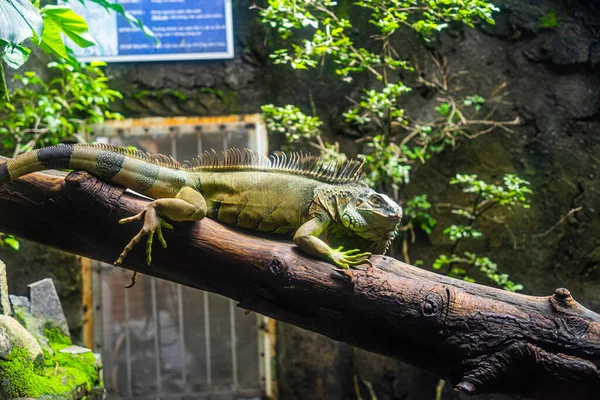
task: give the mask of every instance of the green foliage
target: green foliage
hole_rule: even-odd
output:
[[[136,27],[140,29],[145,35],[147,37],[154,40],[155,44],[159,43],[158,39],[155,35],[150,28],[143,24],[143,22],[132,14],[126,11],[125,10],[122,5],[117,2],[113,2],[109,0],[76,0],[85,5],[86,2],[94,3],[104,8],[108,12],[114,12],[119,15],[125,18],[131,25]],[[68,2],[73,0],[67,0]]]
[[[336,12],[337,1],[327,0],[314,0],[299,2],[292,0],[268,0],[268,6],[260,11],[262,22],[276,29],[283,39],[289,39],[297,30],[313,30],[312,39],[303,39],[300,45],[292,43],[289,49],[279,49],[272,54],[276,63],[289,63],[295,69],[316,68],[320,59],[326,55],[332,57],[334,63],[340,66],[335,72],[346,79],[352,73],[374,70],[384,65],[391,69],[407,67],[407,63],[390,54],[373,52],[366,48],[356,47],[351,37],[352,23],[347,19],[338,16]],[[472,26],[476,19],[480,18],[493,24],[492,13],[498,9],[487,1],[477,0],[440,0],[432,1],[410,0],[406,1],[394,0],[364,0],[353,3],[370,13],[370,23],[374,25],[380,34],[380,39],[385,41],[403,26],[409,27],[425,36],[445,28],[449,22],[456,21]]]
[[[559,25],[558,17],[557,12],[555,9],[551,9],[545,14],[539,17],[539,25],[542,29],[543,28],[549,29],[558,27]]]
[[[271,132],[276,132],[285,136],[288,145],[296,144],[302,140],[307,140],[315,138],[319,133],[319,127],[323,124],[317,116],[312,117],[305,114],[298,108],[292,105],[287,105],[283,107],[277,107],[271,104],[262,106],[263,116],[268,128]]]
[[[94,38],[90,35],[86,21],[65,5],[47,5],[40,8],[40,1],[20,0],[0,0],[0,57],[11,68],[19,68],[27,61],[31,50],[23,44],[27,39],[32,38],[32,44],[38,45],[48,53],[69,61],[73,65],[76,61],[71,52],[64,44],[63,35],[69,38],[80,47],[88,47],[96,45]],[[140,27],[147,36],[153,38],[158,42],[151,30],[144,26],[140,20],[124,10],[120,4],[114,4],[107,0],[78,0],[84,5],[86,1],[102,6],[108,11],[113,11],[122,15],[131,23]],[[3,67],[0,60],[0,97],[8,101],[8,92]]]
[[[381,135],[374,135],[368,145],[372,150],[365,158],[366,180],[375,188],[397,191],[410,180],[411,165],[417,162],[423,163],[433,155],[441,152],[449,145],[455,146],[455,135],[462,133],[457,129],[450,130],[417,125],[407,139],[398,144],[395,138],[399,128],[408,125],[404,110],[398,105],[399,97],[412,90],[402,82],[389,80],[389,72],[398,69],[413,70],[408,62],[400,58],[390,43],[390,38],[404,27],[425,35],[441,30],[451,21],[461,22],[471,26],[477,18],[492,23],[491,15],[497,8],[487,1],[475,0],[463,0],[459,1],[441,0],[431,1],[365,0],[352,3],[354,7],[359,7],[370,16],[369,21],[378,31],[369,48],[357,46],[353,37],[356,30],[346,11],[340,12],[337,1],[327,0],[314,0],[299,2],[292,0],[268,0],[267,7],[260,10],[260,16],[265,24],[275,29],[290,46],[275,50],[271,55],[275,63],[289,64],[295,69],[315,68],[327,59],[335,65],[335,73],[345,81],[352,81],[353,75],[366,72],[377,78],[382,83],[366,90],[364,94],[354,106],[344,113],[345,121],[354,126],[383,131]],[[298,118],[279,112],[277,124],[269,124],[269,130],[285,133],[291,143],[303,138],[317,137],[315,133],[307,134],[305,127],[299,126],[297,134],[292,127]],[[446,103],[439,106],[439,113],[443,116],[449,114],[450,123],[459,118],[459,114]],[[479,96],[472,96],[468,99],[474,108],[479,109],[485,100]],[[302,39],[293,40],[296,32],[302,32]]]
[[[38,5],[29,0],[0,0],[0,40],[13,45],[18,45],[34,34],[39,38],[42,34],[44,24],[38,10]]]
[[[40,9],[38,5],[27,0],[0,0],[0,12],[6,15],[12,15],[12,21],[0,30],[0,45],[2,49],[2,58],[11,68],[20,68],[27,60],[30,50],[21,44],[28,38],[35,38],[34,44],[39,44],[44,50],[64,58],[69,59],[61,34],[64,34],[81,47],[88,47],[96,44],[95,40],[89,35],[88,26],[84,19],[65,6],[47,5]]]
[[[493,262],[487,257],[478,257],[476,254],[465,252],[463,257],[455,255],[448,256],[444,255],[440,255],[435,261],[433,265],[434,269],[438,270],[446,266],[450,266],[448,276],[465,280],[471,282],[476,282],[473,278],[469,277],[466,270],[457,266],[457,264],[471,266],[475,268],[482,273],[492,282],[503,289],[511,292],[515,292],[523,289],[522,284],[517,284],[510,280],[508,274],[504,274],[498,273],[498,269],[497,264]]]
[[[427,199],[427,193],[422,195],[418,195],[407,201],[406,206],[404,209],[404,215],[409,218],[412,224],[420,228],[424,232],[429,235],[437,224],[437,220],[429,213],[432,204]]]
[[[485,103],[486,100],[482,97],[476,94],[472,96],[468,96],[463,102],[465,106],[469,106],[474,107],[475,111],[479,111]]]
[[[363,177],[370,186],[382,189],[382,184],[388,184],[393,190],[397,190],[404,184],[410,182],[410,175],[411,167],[408,165],[406,156],[400,147],[394,143],[386,143],[385,139],[383,135],[377,135],[366,145],[372,148],[372,152],[364,156],[365,164],[365,174]]]
[[[451,255],[440,255],[433,264],[433,268],[438,270],[447,267],[449,276],[474,282],[473,278],[468,275],[468,271],[460,266],[474,268],[484,274],[487,278],[498,286],[509,291],[523,290],[523,286],[510,280],[507,274],[498,273],[498,266],[487,257],[481,257],[469,252],[464,252],[464,256],[459,256],[455,253],[459,245],[463,240],[479,238],[483,236],[482,232],[474,228],[473,224],[483,215],[496,207],[520,206],[527,209],[529,205],[526,195],[533,192],[528,188],[529,183],[513,174],[508,174],[503,177],[505,187],[489,183],[478,179],[477,175],[463,175],[459,174],[449,182],[453,184],[460,184],[463,188],[463,192],[470,194],[472,198],[472,204],[468,207],[452,209],[453,213],[468,221],[468,225],[458,224],[453,224],[445,229],[443,233],[448,235],[453,244]]]
[[[43,81],[33,70],[14,75],[15,80],[21,84],[20,88],[11,91],[11,101],[0,101],[0,118],[3,122],[0,126],[0,145],[6,154],[9,149],[15,155],[32,149],[37,146],[54,145],[66,138],[85,132],[90,124],[101,123],[108,119],[121,119],[120,115],[110,111],[110,104],[114,99],[122,97],[120,93],[109,88],[108,79],[102,70],[106,63],[96,62],[82,66],[68,64],[64,62],[50,62],[48,66],[55,77],[48,82]]]
[[[399,123],[407,123],[404,119],[404,110],[397,108],[397,98],[403,94],[410,91],[410,88],[401,83],[389,84],[380,91],[374,90],[365,90],[365,94],[361,99],[358,107],[351,109],[344,114],[347,122],[362,125],[371,121],[375,117],[380,121],[386,118]]]
[[[89,33],[88,26],[85,20],[68,7],[63,5],[48,5],[41,10],[45,25],[41,40],[41,47],[49,53],[53,53],[65,59],[70,59],[63,41],[63,34],[70,38],[74,43],[83,48],[97,45],[96,41]]]
[[[486,205],[491,203],[499,205],[508,205],[506,206],[517,205],[526,208],[530,207],[528,200],[525,196],[533,192],[528,187],[530,183],[513,174],[508,174],[503,177],[504,186],[489,184],[481,180],[477,180],[477,175],[464,175],[458,174],[449,182],[452,184],[460,184],[463,188],[463,192],[477,195],[478,206],[485,201],[487,201]]]
[[[9,235],[2,233],[0,233],[0,246],[7,246],[11,248],[15,251],[18,251],[20,247],[20,243],[18,241],[13,235]]]
[[[452,225],[446,228],[443,233],[449,236],[452,241],[456,241],[462,239],[475,238],[480,238],[483,234],[481,232],[470,226],[452,224]]]

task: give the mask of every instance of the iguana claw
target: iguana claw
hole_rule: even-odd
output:
[[[141,212],[131,217],[121,219],[118,223],[123,224],[139,220],[144,219],[144,224],[142,228],[135,237],[134,236],[124,249],[117,260],[113,265],[120,266],[126,256],[137,243],[141,240],[144,235],[148,235],[146,254],[146,260],[148,265],[150,265],[152,258],[151,253],[154,236],[156,232],[158,239],[164,248],[166,248],[167,244],[163,236],[162,227],[169,229],[173,228],[171,224],[167,223],[164,219],[157,215],[155,208],[151,204],[143,208]],[[134,285],[137,277],[137,272],[134,272],[131,284],[125,287],[130,287]]]
[[[343,247],[341,246],[331,252],[331,258],[334,264],[343,269],[347,269],[353,266],[357,266],[365,264],[372,265],[368,257],[372,254],[368,252],[360,253],[360,249],[354,249],[343,251]]]

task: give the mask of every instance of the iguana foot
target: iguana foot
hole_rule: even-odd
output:
[[[167,244],[163,236],[162,227],[169,229],[172,229],[172,225],[166,222],[163,218],[158,215],[154,206],[150,203],[139,213],[131,217],[122,219],[118,223],[123,224],[139,220],[144,219],[144,225],[140,231],[128,244],[120,255],[118,259],[114,264],[119,267],[125,257],[130,251],[141,239],[144,235],[148,235],[147,243],[146,258],[147,264],[150,265],[152,260],[151,253],[154,234],[156,233],[159,240],[164,248],[166,248]],[[133,275],[131,287],[135,282],[136,274]]]
[[[336,249],[331,251],[331,258],[334,264],[341,268],[346,269],[350,268],[352,266],[356,266],[366,264],[371,264],[369,257],[372,253],[366,252],[360,253],[360,249],[355,249],[343,251],[343,247],[339,247]]]

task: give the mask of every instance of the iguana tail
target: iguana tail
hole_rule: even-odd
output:
[[[169,157],[151,155],[135,150],[104,144],[91,145],[81,144],[73,145],[60,145],[41,149],[25,153],[0,165],[0,185],[7,183],[22,176],[39,171],[51,169],[63,169],[82,170],[88,172],[106,182],[115,183],[151,197],[172,197],[185,185],[187,175],[176,161]]]

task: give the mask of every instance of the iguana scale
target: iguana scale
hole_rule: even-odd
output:
[[[173,228],[167,221],[197,221],[207,217],[229,225],[256,231],[292,235],[296,245],[305,252],[343,268],[367,263],[370,252],[385,253],[394,236],[402,215],[402,209],[386,195],[377,193],[360,180],[362,163],[348,162],[340,165],[311,159],[301,154],[265,156],[252,151],[232,149],[220,155],[206,152],[190,163],[180,164],[172,158],[105,144],[88,145],[77,144],[48,147],[23,154],[0,165],[0,185],[32,172],[49,169],[69,169],[86,171],[106,182],[120,185],[154,199],[136,215],[120,220],[121,224],[144,219],[143,228],[127,245],[114,265],[120,265],[127,254],[143,236],[147,235],[147,263],[151,263],[151,248],[154,236],[166,247],[162,228]],[[353,245],[361,249],[332,248],[327,242],[345,246]]]

